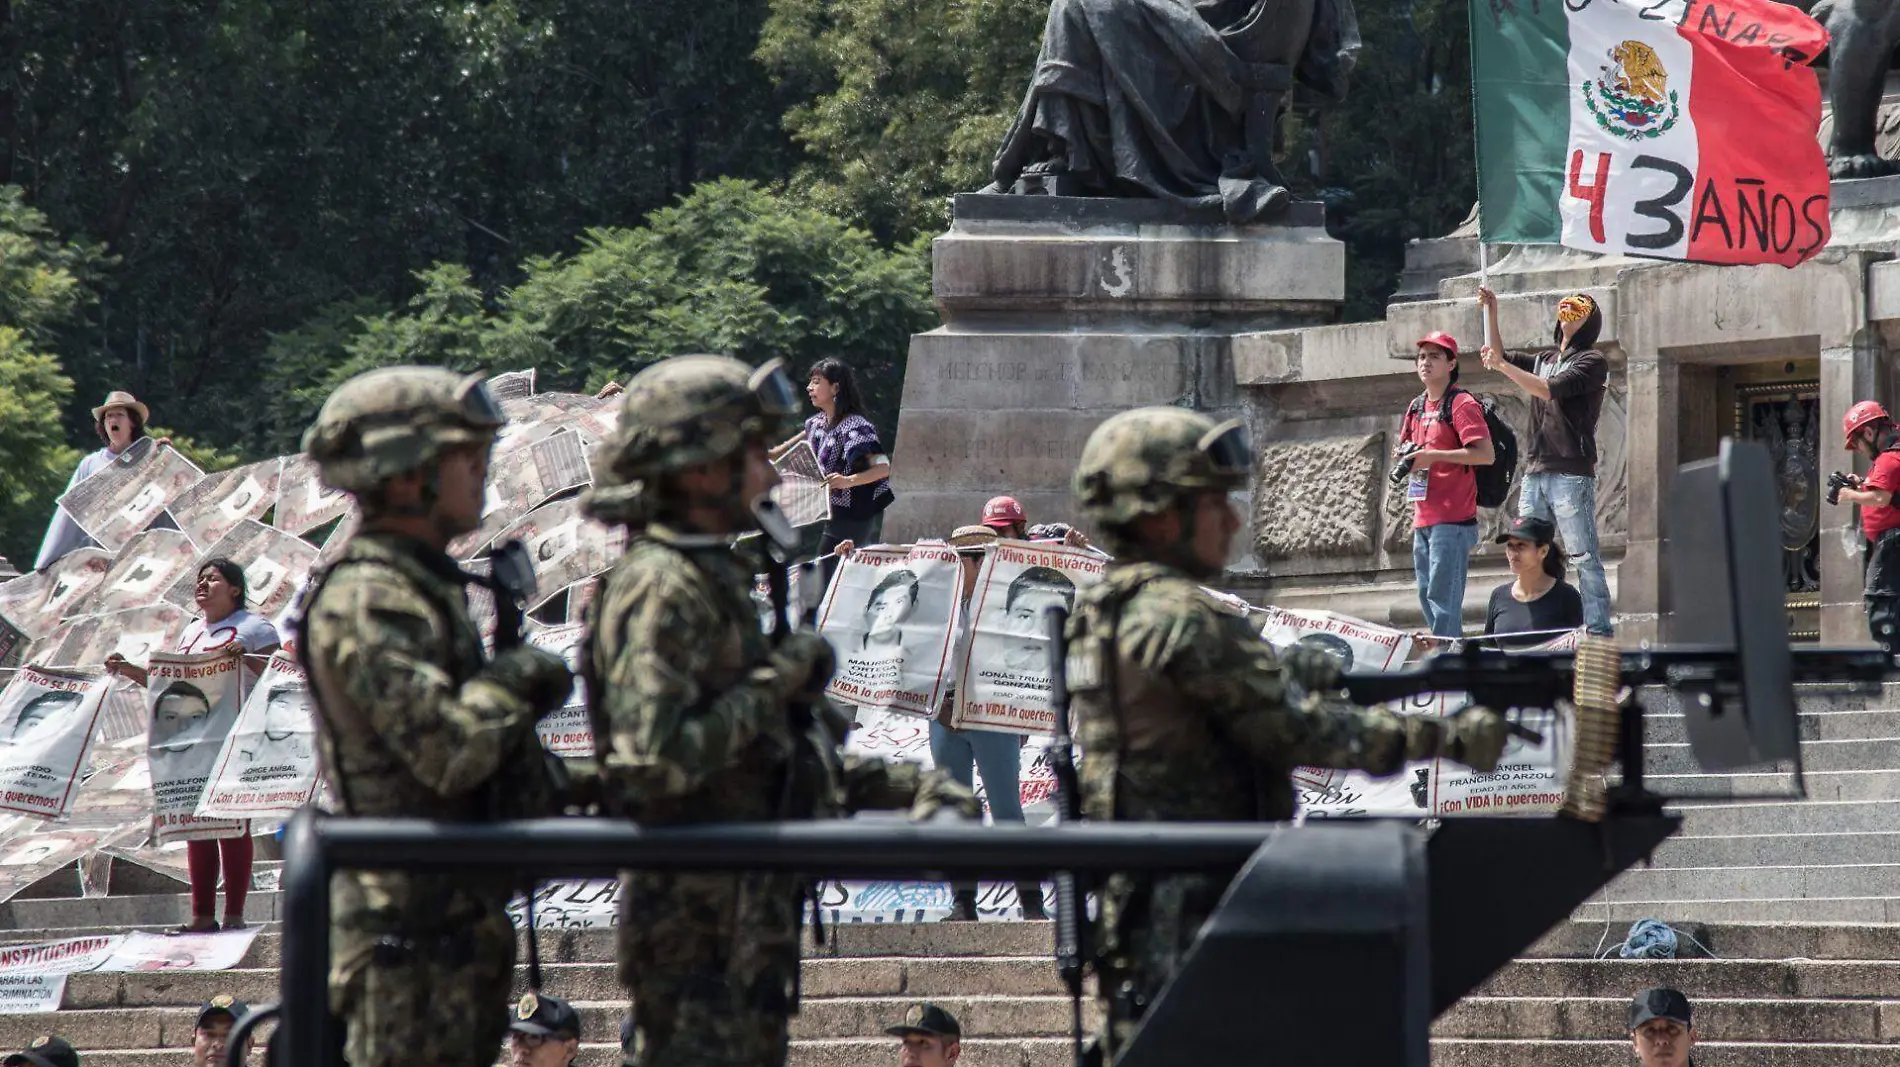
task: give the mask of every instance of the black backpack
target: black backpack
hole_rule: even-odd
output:
[[[1491,397],[1471,394],[1479,403],[1495,451],[1492,464],[1472,467],[1476,482],[1477,506],[1488,508],[1502,507],[1508,497],[1514,481],[1519,457],[1518,441],[1514,430],[1498,413],[1495,402]],[[1450,408],[1454,397],[1468,391],[1452,385],[1441,398],[1439,421],[1449,425],[1451,420]],[[1426,397],[1422,394],[1412,402],[1407,413],[1408,420],[1416,418],[1422,414]]]

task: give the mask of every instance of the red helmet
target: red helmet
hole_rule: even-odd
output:
[[[1889,420],[1890,416],[1882,405],[1874,401],[1862,401],[1853,405],[1846,414],[1843,420],[1843,431],[1846,449],[1852,451],[1854,438],[1858,431],[1878,421]]]
[[[1005,495],[992,498],[983,507],[980,521],[982,525],[997,528],[1004,528],[1020,523],[1026,523],[1026,515],[1022,506],[1014,497]]]
[[[1418,345],[1430,344],[1442,348],[1455,358],[1459,355],[1459,349],[1456,340],[1448,333],[1441,331],[1435,331],[1425,335],[1418,340]]]

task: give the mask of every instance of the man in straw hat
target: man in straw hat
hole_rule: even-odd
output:
[[[145,435],[150,410],[127,391],[112,391],[92,412],[96,432],[104,447],[83,458],[65,487],[69,490],[107,466],[117,457]],[[35,570],[44,568],[71,552],[98,544],[82,530],[63,509],[56,509],[45,535],[34,565]],[[159,439],[160,446],[168,444],[169,439]]]

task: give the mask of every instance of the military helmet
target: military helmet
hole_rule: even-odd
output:
[[[1246,430],[1238,419],[1217,423],[1203,414],[1176,407],[1150,407],[1119,413],[1100,424],[1087,439],[1071,486],[1077,501],[1091,519],[1112,527],[1163,511],[1183,495],[1204,490],[1230,490],[1244,485],[1252,464]]]
[[[507,420],[480,375],[463,375],[438,367],[399,366],[369,371],[350,379],[332,393],[303,437],[303,448],[317,465],[323,483],[340,491],[361,492],[426,464],[447,449],[458,445],[491,442]]]
[[[755,369],[733,358],[715,355],[683,355],[666,359],[639,372],[626,384],[622,411],[615,434],[601,446],[596,458],[597,476],[607,484],[623,484],[732,455],[751,440],[791,430],[798,407],[797,393],[778,359]]]

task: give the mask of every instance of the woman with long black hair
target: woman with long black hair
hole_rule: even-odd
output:
[[[846,541],[853,545],[875,544],[881,535],[883,512],[895,498],[889,483],[890,463],[875,428],[863,414],[863,403],[852,369],[840,359],[826,357],[815,362],[808,373],[807,396],[818,412],[807,419],[802,432],[771,451],[774,461],[802,440],[810,444],[830,490],[830,515],[819,545],[819,556],[829,555]]]
[[[1502,544],[1514,579],[1493,589],[1486,614],[1485,635],[1521,635],[1500,637],[1495,644],[1504,648],[1526,648],[1552,640],[1560,631],[1571,630],[1584,625],[1584,607],[1579,591],[1564,580],[1565,568],[1564,555],[1554,549],[1555,526],[1543,518],[1526,516],[1515,519],[1495,540]]]

